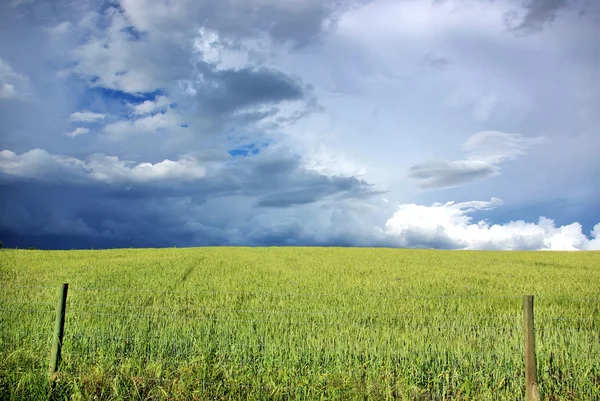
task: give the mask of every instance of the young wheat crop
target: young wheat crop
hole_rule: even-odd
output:
[[[4,289],[0,299],[0,399],[19,400],[48,399],[48,366],[59,283],[69,282],[63,357],[55,393],[62,398],[90,400],[150,399],[155,400],[260,399],[399,400],[523,400],[524,386],[522,295],[534,294],[538,379],[543,400],[600,400],[600,253],[465,252],[377,249],[299,248],[200,248],[190,249],[83,251],[0,251],[0,280]]]

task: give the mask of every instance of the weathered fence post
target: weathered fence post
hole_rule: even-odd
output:
[[[525,354],[525,368],[526,390],[526,401],[540,401],[539,395],[536,368],[535,344],[534,329],[533,295],[523,297],[524,336]]]
[[[58,369],[61,357],[61,353],[63,342],[64,326],[65,320],[66,304],[68,288],[68,284],[66,283],[59,286],[59,295],[56,313],[54,336],[50,359],[49,372],[51,382],[55,379]]]

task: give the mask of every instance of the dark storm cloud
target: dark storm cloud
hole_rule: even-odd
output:
[[[74,181],[65,180],[53,174],[44,176],[42,171],[38,180],[29,169],[27,177],[0,175],[2,183],[0,203],[3,212],[0,218],[0,232],[4,233],[2,240],[10,246],[54,247],[57,242],[49,238],[62,238],[64,247],[158,246],[215,245],[263,243],[274,235],[268,223],[261,234],[249,235],[250,231],[257,229],[256,225],[241,224],[262,208],[273,207],[284,210],[292,205],[307,205],[324,200],[331,196],[364,197],[374,194],[370,185],[353,177],[329,177],[304,169],[297,158],[284,152],[243,158],[232,158],[229,164],[209,171],[205,177],[186,183],[171,180],[151,183],[109,183],[83,179],[80,174]],[[307,245],[316,240],[310,236],[298,241]],[[287,233],[293,231],[288,221]]]
[[[294,205],[313,203],[325,197],[337,194],[343,194],[350,197],[362,194],[374,194],[369,184],[354,177],[328,177],[314,174],[310,178],[310,182],[305,182],[304,188],[283,191],[269,194],[260,198],[256,205],[260,207],[288,207]]]
[[[504,17],[508,28],[515,33],[526,34],[541,31],[546,26],[552,23],[555,19],[560,11],[570,5],[570,0],[529,0],[525,6],[525,11],[523,15],[515,11],[507,12]]]
[[[236,41],[240,39],[259,36],[265,32],[276,42],[288,43],[297,46],[304,46],[316,40],[333,27],[343,12],[371,1],[372,0],[356,0],[340,1],[336,0],[272,1],[257,0],[240,1],[228,0],[218,1],[206,0],[174,2],[168,0],[106,1],[57,0],[50,2],[41,1],[25,2],[14,5],[9,1],[3,1],[0,8],[8,11],[0,13],[0,21],[4,20],[3,16],[17,16],[22,19],[35,19],[38,23],[53,24],[59,23],[70,17],[80,17],[89,10],[104,12],[109,9],[116,9],[124,14],[133,25],[125,31],[136,40],[143,37],[144,33],[158,28],[166,32],[190,31],[197,27],[203,26],[214,30]]]
[[[211,220],[211,216],[203,216],[189,197],[163,196],[136,198],[121,196],[98,189],[68,185],[49,185],[42,183],[19,182],[11,185],[2,185],[2,198],[1,203],[3,212],[0,218],[0,226],[1,240],[8,246],[33,246],[43,248],[142,247],[206,245],[226,245],[230,243],[227,233]],[[203,221],[203,225],[185,226],[190,219]]]
[[[0,152],[0,183],[37,182],[48,184],[73,186],[120,196],[125,193],[127,198],[148,196],[153,192],[155,196],[184,195],[234,195],[257,196],[266,192],[280,193],[289,190],[303,190],[309,187],[328,195],[355,191],[356,195],[369,193],[370,185],[353,177],[335,176],[325,176],[304,167],[300,159],[286,150],[266,150],[254,156],[241,158],[225,154],[212,155],[200,152],[182,156],[176,161],[168,160],[153,164],[145,163],[133,163],[103,154],[95,154],[83,160],[70,156],[51,154],[39,148],[19,155],[9,151]]]
[[[255,106],[274,104],[285,101],[300,100],[306,97],[308,88],[304,88],[298,81],[277,70],[269,68],[249,68],[217,70],[208,63],[200,63],[199,68],[202,78],[202,83],[197,87],[199,100],[202,110],[214,115],[227,115],[243,109]],[[263,118],[263,114],[259,112],[257,118]]]

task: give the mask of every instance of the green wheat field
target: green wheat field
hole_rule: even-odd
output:
[[[48,372],[59,284],[69,283],[63,355],[53,396],[57,399],[91,400],[523,400],[525,382],[522,304],[523,295],[534,295],[538,380],[542,400],[600,400],[600,252],[479,252],[352,248],[220,248],[77,251],[2,250],[0,256],[0,400],[46,400],[49,393]]]

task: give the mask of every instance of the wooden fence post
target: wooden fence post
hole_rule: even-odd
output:
[[[534,329],[534,323],[533,296],[523,296],[524,337],[525,353],[525,368],[526,390],[526,401],[540,401],[539,395],[536,368],[535,344]]]
[[[63,342],[64,328],[68,287],[67,282],[59,287],[59,295],[56,313],[54,336],[50,359],[49,372],[50,380],[53,381],[56,377],[61,357],[61,353]]]

